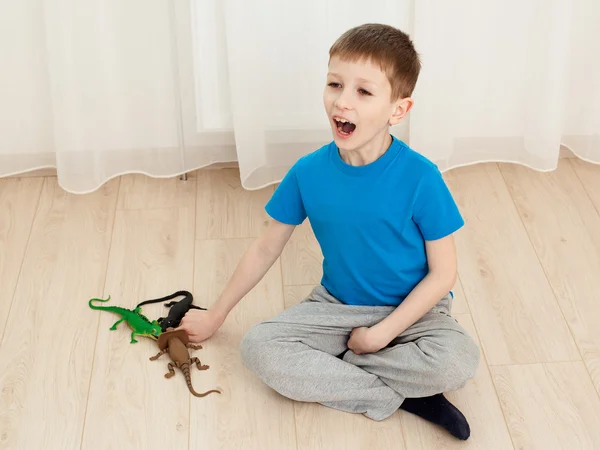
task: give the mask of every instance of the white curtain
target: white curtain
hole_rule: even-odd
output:
[[[585,160],[600,163],[600,19],[600,3],[592,0],[504,1],[381,0],[368,5],[363,1],[305,0],[299,3],[287,0],[101,0],[0,0],[0,177],[46,167],[56,167],[61,186],[70,192],[89,193],[114,176],[134,172],[160,177],[174,176],[217,162],[238,161],[243,186],[252,190],[280,180],[292,164],[301,156],[332,140],[321,101],[330,44],[346,29],[364,22],[389,23],[410,33],[423,60],[423,70],[414,95],[416,106],[405,121],[391,132],[437,163],[442,170],[483,161],[514,161],[542,171],[555,169],[561,143]]]
[[[197,128],[194,69],[195,62],[192,2],[179,0],[0,0],[0,176],[49,167],[56,167],[60,185],[69,192],[82,193],[94,190],[111,178],[124,173],[137,172],[159,177],[173,176],[216,162],[237,160],[234,137],[232,130],[203,130]]]

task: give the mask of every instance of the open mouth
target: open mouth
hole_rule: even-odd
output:
[[[335,118],[333,119],[337,127],[337,130],[340,135],[346,137],[350,136],[355,130],[356,129],[356,125],[349,121],[345,119],[339,118]]]

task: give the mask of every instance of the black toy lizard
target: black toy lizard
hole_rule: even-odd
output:
[[[168,300],[181,296],[185,296],[185,298],[177,302],[175,301],[165,304],[166,307],[170,307],[167,317],[162,317],[158,319],[158,323],[159,323],[163,332],[167,330],[167,328],[177,328],[185,314],[191,309],[207,310],[206,309],[192,304],[193,300],[193,296],[190,292],[182,290],[184,291],[178,291],[170,295],[160,298],[143,301],[136,306],[139,307],[146,304],[162,302]]]

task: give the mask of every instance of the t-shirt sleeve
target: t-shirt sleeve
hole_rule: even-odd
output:
[[[289,171],[276,189],[271,198],[265,207],[266,212],[274,219],[285,224],[295,225],[299,225],[305,220],[307,216],[302,199],[297,176],[297,163]]]
[[[424,239],[429,241],[440,239],[455,232],[464,225],[464,221],[451,193],[438,169],[434,168],[425,175],[418,188],[414,208],[414,219],[422,234]]]

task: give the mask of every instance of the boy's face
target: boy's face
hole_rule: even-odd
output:
[[[398,124],[413,104],[410,98],[393,101],[391,97],[392,88],[386,75],[379,67],[368,62],[351,62],[342,60],[334,56],[330,61],[324,95],[324,104],[332,129],[335,143],[340,148],[346,150],[355,150],[363,148],[373,142],[379,142],[377,138],[382,137],[388,133],[388,126]]]

